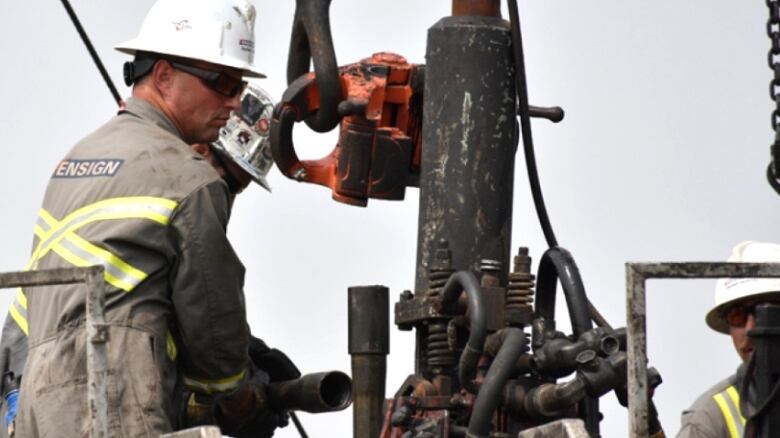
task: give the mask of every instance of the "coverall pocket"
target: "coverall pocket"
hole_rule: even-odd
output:
[[[41,392],[39,396],[39,409],[36,409],[37,425],[40,437],[60,437],[64,436],[81,437],[87,437],[89,433],[89,416],[85,415],[86,397],[86,381],[78,382],[74,381],[65,385],[60,385]],[[47,412],[56,412],[58,415],[43,415]]]
[[[159,364],[159,344],[153,335],[143,330],[126,330],[126,349],[124,373],[125,383],[133,394],[136,402],[144,411],[159,409],[163,396],[161,386],[161,370]]]

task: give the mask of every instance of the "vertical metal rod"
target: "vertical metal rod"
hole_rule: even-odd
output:
[[[629,423],[630,436],[634,438],[645,438],[649,436],[648,423],[648,406],[646,342],[645,276],[636,270],[631,263],[626,263],[626,283],[628,288],[627,301],[627,313],[630,317],[627,330],[628,370],[628,404],[630,408]]]
[[[86,342],[87,356],[87,369],[88,403],[91,423],[90,438],[108,438],[108,409],[106,377],[108,368],[107,349],[107,335],[104,310],[105,296],[103,275],[104,269],[101,265],[93,268],[86,275],[86,286],[87,290],[86,303],[86,310],[87,338]]]
[[[348,324],[349,342],[348,349],[351,356],[353,387],[353,437],[358,438],[374,438],[380,435],[384,418],[382,410],[385,395],[386,373],[386,357],[389,352],[389,289],[383,286],[366,286],[362,287],[349,287],[348,292]]]

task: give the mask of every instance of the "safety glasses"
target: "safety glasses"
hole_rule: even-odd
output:
[[[732,327],[744,327],[747,322],[749,315],[755,314],[755,304],[748,306],[734,306],[729,308],[724,311],[724,316],[728,324]]]
[[[780,304],[773,301],[769,302],[763,301],[737,306],[732,306],[726,309],[725,310],[723,315],[729,325],[736,328],[743,327],[745,326],[750,315],[754,315],[755,317],[756,306],[760,304]]]
[[[204,85],[218,93],[226,97],[233,98],[241,94],[247,86],[247,82],[225,73],[209,70],[175,61],[169,60],[167,61],[175,68],[199,78]]]

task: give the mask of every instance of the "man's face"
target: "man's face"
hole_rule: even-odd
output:
[[[189,144],[198,143],[208,143],[217,139],[220,130],[226,123],[232,111],[240,108],[240,92],[231,97],[221,94],[208,86],[203,80],[187,72],[173,67],[172,78],[166,98],[166,102],[174,122],[181,133],[183,140]],[[242,71],[195,60],[187,62],[192,66],[229,75],[240,82]]]
[[[753,342],[751,337],[747,335],[747,332],[755,327],[755,319],[754,312],[750,312],[745,317],[745,322],[742,326],[729,324],[729,330],[734,346],[742,360],[746,362],[753,350]]]
[[[766,300],[740,303],[729,307],[723,312],[729,325],[729,330],[734,346],[742,360],[746,362],[749,358],[754,349],[753,340],[748,334],[749,331],[755,328],[755,310],[757,305],[764,304],[772,304],[779,305],[780,301],[772,300]]]

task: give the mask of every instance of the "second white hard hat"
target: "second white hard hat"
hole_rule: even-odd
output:
[[[270,95],[260,87],[249,84],[241,98],[241,108],[233,113],[225,126],[220,131],[219,138],[211,145],[222,155],[236,163],[251,176],[253,180],[270,192],[271,188],[267,181],[266,177],[274,163],[271,155],[269,138],[271,121],[273,114],[274,103]]]
[[[723,314],[724,309],[740,301],[748,298],[752,300],[775,296],[780,297],[780,279],[774,278],[725,278],[717,280],[715,294],[715,305],[706,316],[706,322],[712,329],[725,334],[729,334],[729,326]],[[734,246],[729,262],[780,263],[780,245],[774,243],[747,241]]]
[[[115,46],[115,50],[133,55],[138,51],[150,52],[204,61],[243,70],[245,77],[266,77],[254,67],[255,39],[254,34],[255,8],[246,0],[158,0],[149,11],[136,38]]]

